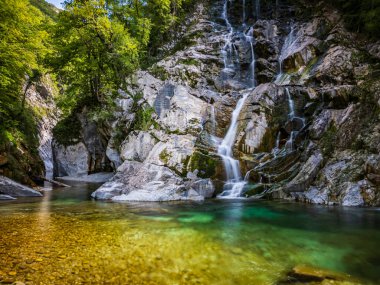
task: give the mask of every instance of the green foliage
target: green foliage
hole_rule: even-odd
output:
[[[80,102],[84,102],[82,98],[89,98],[94,106],[107,105],[115,95],[118,89],[122,87],[125,77],[135,69],[138,63],[138,52],[139,42],[131,35],[126,27],[118,19],[112,18],[106,1],[66,1],[66,10],[61,12],[54,32],[55,52],[50,61],[64,86],[64,98],[61,103],[68,113]]]
[[[81,132],[80,134],[81,126],[80,122],[79,120],[74,112],[73,113],[57,123],[53,130],[53,134],[55,139],[56,139],[59,144],[66,146],[72,145],[78,143],[81,137]]]
[[[48,22],[41,12],[36,8],[29,4],[27,0],[20,1],[16,0],[7,0],[1,2],[0,9],[0,117],[0,150],[4,151],[8,150],[13,153],[19,152],[19,149],[25,149],[32,155],[37,156],[38,139],[34,113],[32,109],[25,105],[25,100],[26,90],[34,83],[40,80],[43,69],[41,63],[45,55],[49,52],[48,35],[46,28]]]
[[[363,32],[373,37],[380,37],[380,0],[334,0],[336,1],[331,1],[333,5],[335,5],[339,8],[345,13],[344,17],[348,27],[355,31],[359,32]]]
[[[152,125],[155,127],[159,127],[155,121],[153,115],[154,117],[155,112],[154,108],[150,106],[146,106],[144,107],[139,107],[136,111],[136,117],[135,122],[132,129],[137,130],[148,131]]]
[[[168,163],[170,159],[170,155],[165,148],[159,155],[160,160],[164,163],[166,164]]]
[[[190,58],[184,58],[186,59],[182,59],[178,60],[178,64],[191,65],[197,66],[200,65],[200,61],[199,63],[196,59]]]
[[[156,64],[149,69],[149,71],[153,76],[162,80],[163,81],[167,80],[169,78],[169,74],[168,73],[165,69],[165,68]]]
[[[32,5],[37,8],[45,15],[55,21],[58,17],[58,13],[59,11],[54,5],[47,2],[43,0],[29,0]]]

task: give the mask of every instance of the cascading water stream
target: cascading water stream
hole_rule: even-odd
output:
[[[211,115],[210,118],[211,122],[211,126],[212,130],[211,131],[213,136],[217,135],[216,134],[216,118],[215,109],[214,105],[211,105],[211,113],[210,111]]]
[[[254,87],[255,85],[255,57],[253,43],[253,28],[251,27],[245,35],[244,33],[245,39],[248,43],[249,41],[251,54],[250,73],[250,83],[251,87]]]
[[[238,101],[235,109],[232,114],[232,119],[231,124],[228,130],[226,135],[221,143],[218,148],[218,153],[222,158],[224,165],[227,177],[227,182],[224,186],[224,191],[218,197],[225,198],[235,198],[240,197],[241,193],[246,182],[242,178],[240,170],[240,165],[238,160],[234,159],[233,154],[233,145],[234,145],[237,132],[238,120],[240,113],[249,94],[250,93],[245,93],[243,97]]]
[[[289,35],[286,38],[283,46],[282,47],[278,62],[279,62],[279,72],[276,78],[275,83],[280,83],[283,76],[283,62],[287,57],[297,39],[296,39],[294,35],[295,31],[295,27],[292,23],[291,28]]]
[[[260,16],[260,0],[256,0],[255,3],[256,21],[257,20],[258,20]]]
[[[285,89],[287,96],[289,108],[289,114],[288,116],[290,121],[292,121],[296,119],[300,121],[301,121],[301,130],[305,125],[305,119],[300,117],[297,117],[295,113],[295,108],[294,101],[289,90],[289,88],[285,88]],[[287,141],[285,146],[287,150],[293,151],[294,147],[294,139],[296,135],[297,135],[299,131],[297,130],[292,130],[289,138]]]
[[[222,198],[237,198],[241,197],[242,191],[246,182],[243,178],[240,171],[240,165],[239,161],[233,157],[233,148],[237,134],[238,120],[241,111],[250,92],[246,92],[241,99],[238,100],[236,107],[232,114],[232,118],[230,126],[224,138],[218,147],[218,155],[222,158],[226,172],[227,180],[224,186],[223,192],[217,197]],[[225,46],[223,48],[222,52],[225,64],[225,69],[231,68],[235,68],[234,64],[227,64],[230,62],[234,62],[234,58],[229,58],[229,55],[233,57],[234,53],[230,51],[235,48],[231,41],[234,34],[233,28],[228,19],[228,0],[225,0],[223,8],[223,14],[222,16],[226,24],[229,31],[225,38],[226,42]],[[253,44],[253,31],[251,27],[247,34],[244,34],[246,41],[250,43],[251,51],[250,78],[249,80],[251,87],[255,87],[255,60]],[[243,11],[243,27],[244,29],[245,13],[245,1],[243,1],[244,6]]]
[[[243,27],[245,27],[246,15],[246,2],[247,1],[243,0],[243,17],[242,21],[243,23]]]
[[[225,36],[225,44],[222,50],[222,52],[224,63],[224,69],[227,70],[230,68],[234,68],[233,56],[234,50],[233,44],[232,42],[232,38],[234,31],[232,26],[230,22],[229,21],[227,13],[228,13],[228,1],[230,0],[225,0],[223,7],[223,10],[222,17],[225,22],[226,26],[227,26],[228,32]]]

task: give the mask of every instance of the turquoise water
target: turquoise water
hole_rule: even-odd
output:
[[[78,284],[87,282],[117,284],[128,282],[132,284],[275,284],[284,278],[293,267],[301,265],[330,270],[352,276],[360,284],[380,284],[380,246],[380,208],[351,208],[316,206],[275,201],[213,200],[198,203],[190,202],[155,203],[119,203],[101,202],[90,200],[91,187],[76,186],[47,192],[43,198],[32,198],[0,203],[0,281],[22,281],[31,284]]]

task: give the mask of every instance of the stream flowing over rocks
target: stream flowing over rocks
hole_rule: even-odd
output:
[[[74,145],[65,147],[54,144],[54,170],[56,176],[79,176],[94,172],[115,169],[117,174],[92,194],[93,198],[132,201],[201,200],[221,194],[233,198],[280,198],[318,204],[340,204],[346,206],[380,205],[380,93],[378,48],[346,30],[340,14],[321,3],[316,5],[301,1],[295,6],[283,1],[220,1],[200,2],[192,16],[188,18],[173,41],[163,46],[163,58],[147,69],[138,71],[128,79],[129,91],[119,93],[117,119],[103,132],[86,120],[85,112],[81,113],[82,140]],[[241,175],[230,176],[226,160],[237,161]],[[228,130],[234,127],[231,145],[223,155],[221,149]],[[238,109],[236,124],[231,127],[233,111]],[[314,11],[310,15],[302,11]]]

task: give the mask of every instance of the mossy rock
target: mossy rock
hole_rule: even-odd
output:
[[[324,156],[329,157],[334,151],[336,143],[337,137],[337,133],[338,131],[335,125],[336,124],[332,124],[325,132],[322,137],[320,141],[321,145],[322,152]]]
[[[163,81],[167,80],[169,77],[169,75],[167,71],[164,67],[156,65],[153,65],[149,70],[149,71],[154,77],[158,78]]]
[[[171,157],[170,153],[168,153],[168,152],[165,148],[159,155],[160,160],[165,164],[169,164],[168,163]]]
[[[245,197],[249,197],[260,194],[265,190],[265,184],[247,184],[244,188],[244,195]]]
[[[194,172],[192,171],[198,170],[198,176],[202,178],[209,178],[215,176],[216,172],[217,162],[214,158],[208,155],[202,153],[198,151],[197,151],[191,156],[187,166],[188,171]]]

